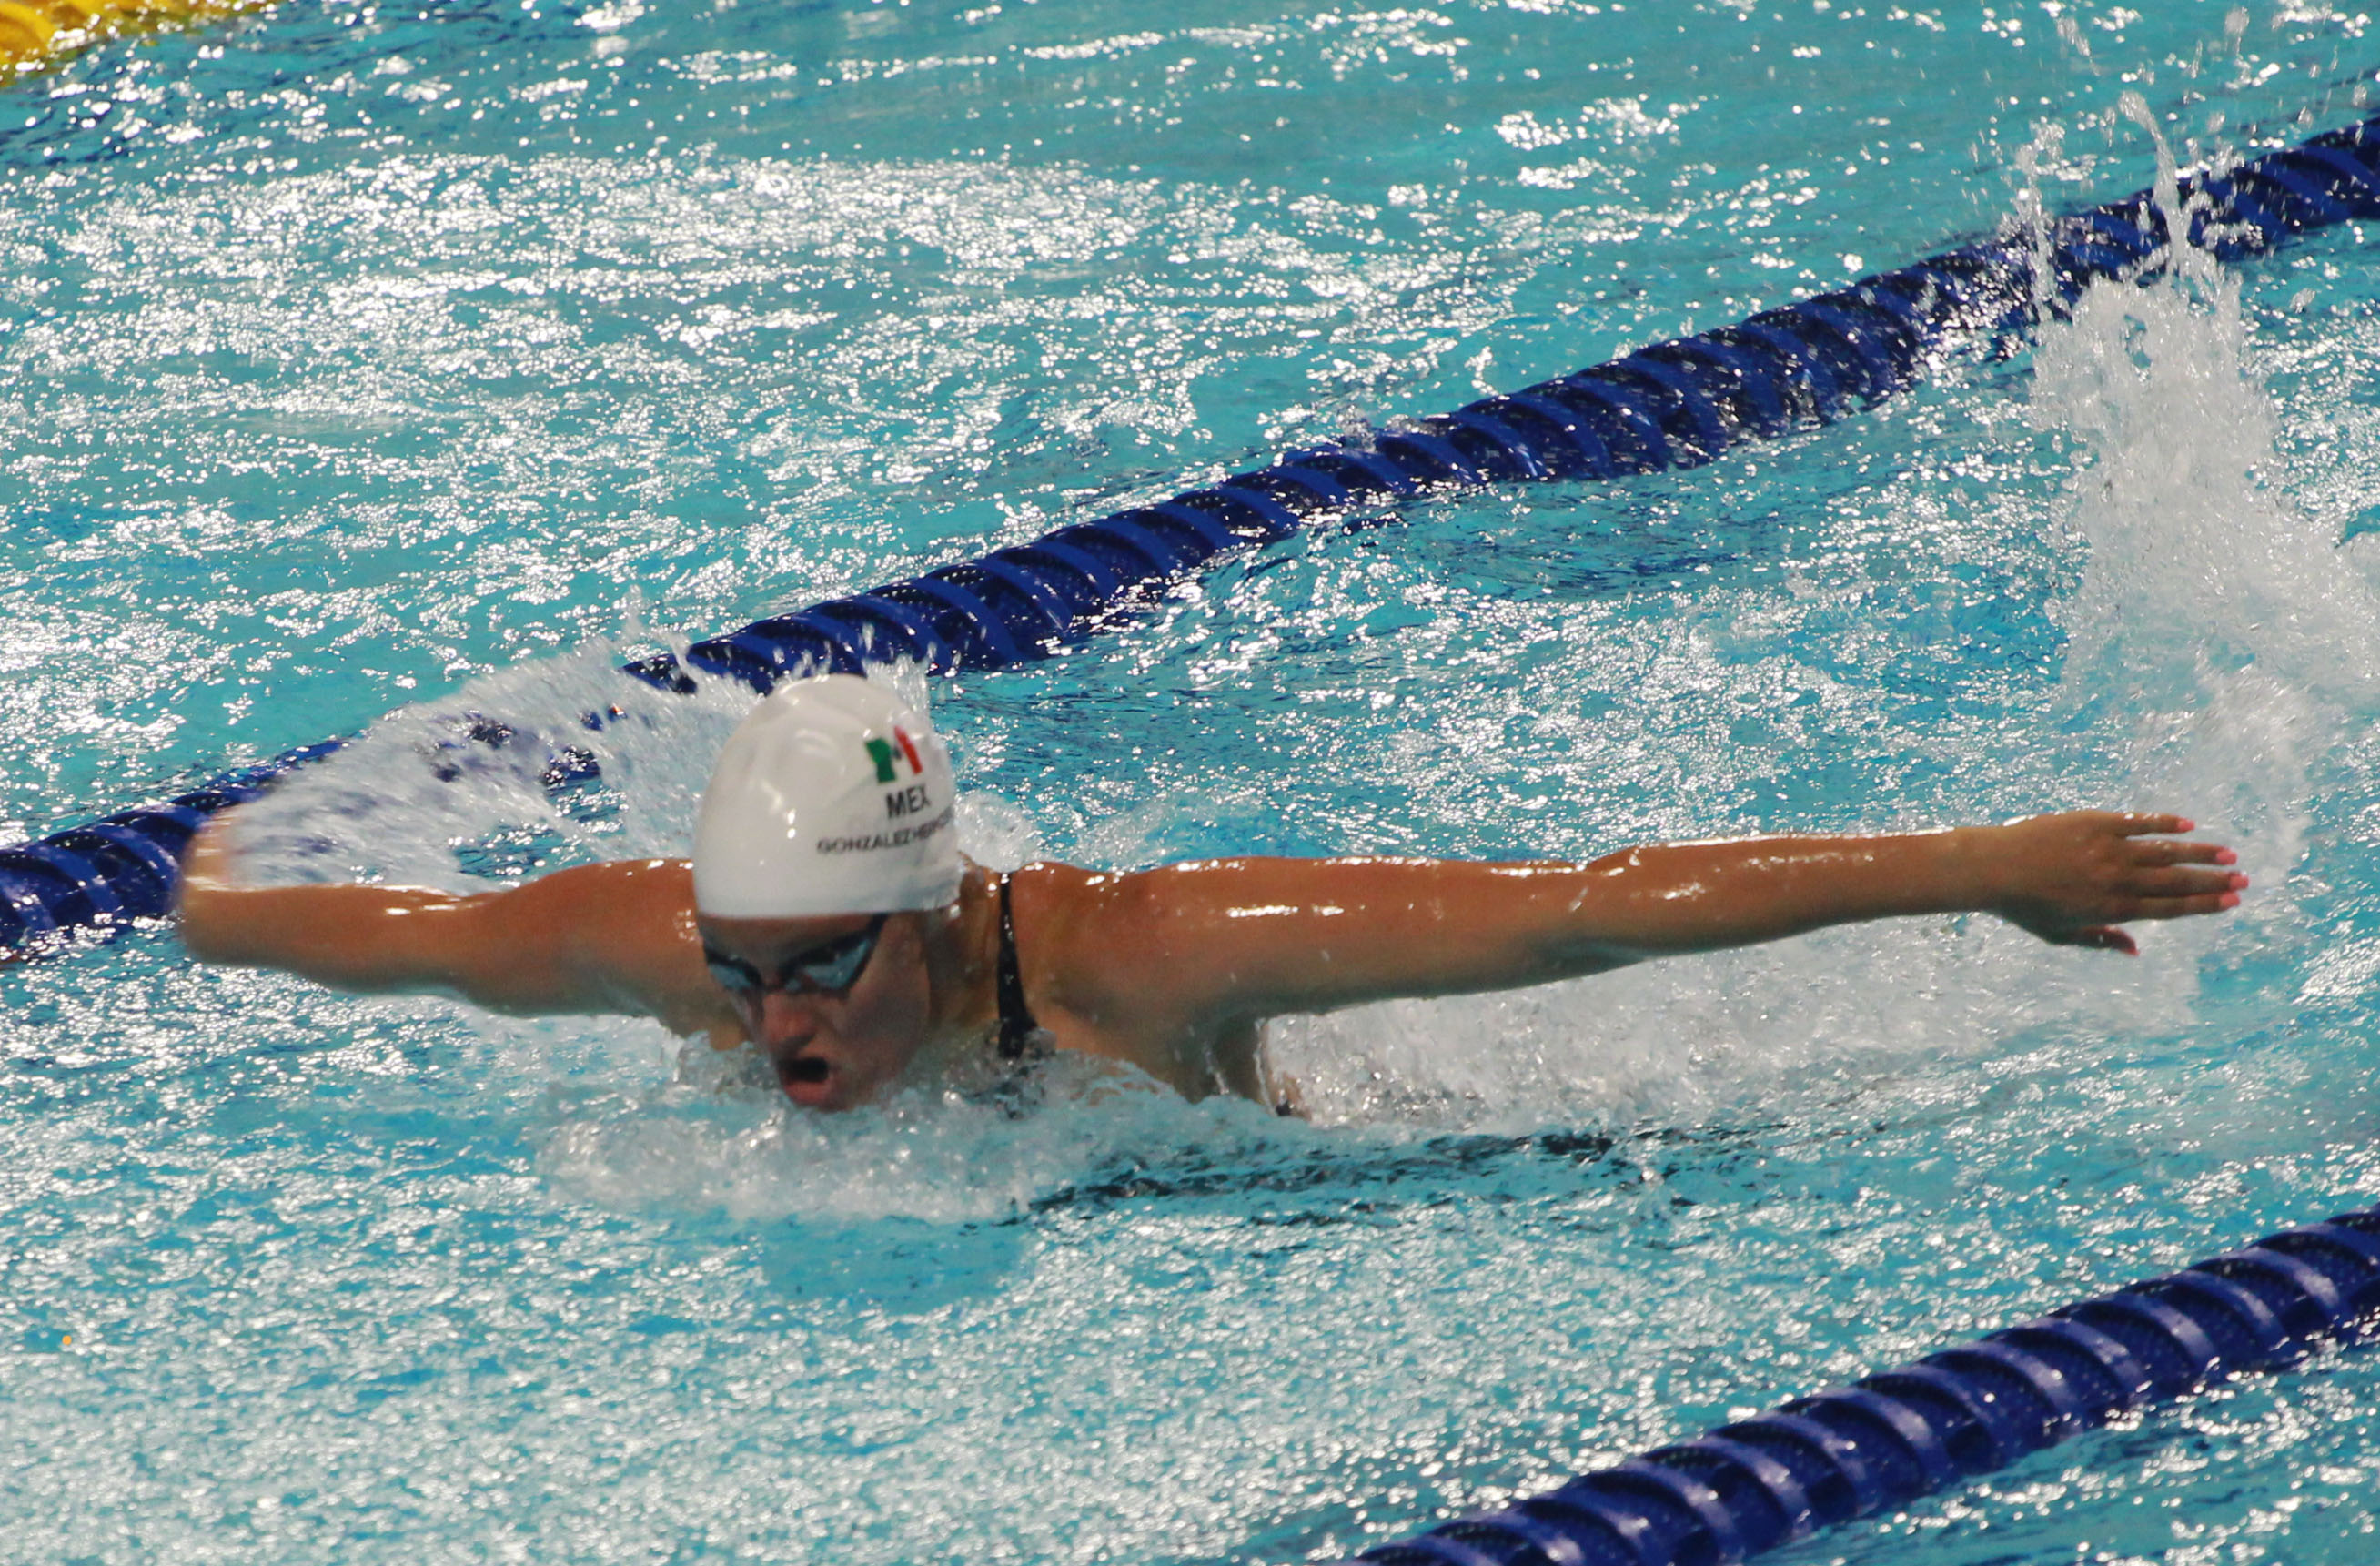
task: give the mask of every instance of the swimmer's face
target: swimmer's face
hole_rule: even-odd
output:
[[[840,1111],[868,1102],[898,1080],[929,1037],[931,992],[923,941],[923,915],[895,914],[792,919],[701,918],[697,922],[711,971],[734,1004],[747,1033],[773,1068],[786,1096],[806,1108]]]

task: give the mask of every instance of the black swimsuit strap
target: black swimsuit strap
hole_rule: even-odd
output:
[[[1002,1060],[1021,1061],[1039,1052],[1044,1042],[1036,1037],[1040,1032],[1026,999],[1016,951],[1010,892],[1011,876],[1002,874],[999,887],[1000,921],[996,987],[998,1012],[997,1052]]]

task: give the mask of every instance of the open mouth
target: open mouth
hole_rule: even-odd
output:
[[[781,1088],[794,1102],[805,1108],[820,1109],[828,1107],[834,1092],[831,1083],[834,1068],[827,1059],[812,1056],[804,1056],[783,1061],[777,1066]]]

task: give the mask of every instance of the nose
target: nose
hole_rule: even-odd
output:
[[[819,1035],[822,1019],[815,997],[808,993],[771,989],[761,994],[756,1005],[747,1006],[749,1021],[755,1025],[755,1042],[772,1056],[789,1056],[808,1047]]]
[[[783,1089],[797,1102],[815,1108],[834,1107],[818,1097],[836,1072],[834,1062],[826,1054],[811,1052],[824,1031],[817,997],[772,989],[747,1006],[747,1018],[761,1054],[770,1062]]]

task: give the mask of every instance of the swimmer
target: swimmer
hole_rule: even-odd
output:
[[[1905,835],[1779,836],[1636,846],[1587,863],[1232,857],[1113,874],[1050,862],[997,874],[964,859],[953,838],[954,784],[945,747],[926,721],[879,685],[845,674],[783,684],[729,737],[701,802],[693,856],[565,868],[510,889],[472,895],[361,885],[241,887],[221,823],[201,833],[188,856],[179,914],[182,940],[203,961],[285,969],[346,991],[448,993],[502,1013],[639,1014],[724,1050],[752,1043],[795,1103],[825,1111],[860,1107],[905,1081],[985,1087],[1052,1049],[1123,1062],[1193,1099],[1224,1091],[1293,1110],[1293,1087],[1269,1075],[1260,1041],[1266,1019],[1386,1000],[1496,990],[1600,973],[1647,958],[1766,941],[1850,921],[1962,912],[1992,913],[2053,943],[2133,953],[2121,922],[2210,915],[2236,906],[2247,883],[2228,848],[2178,838],[2195,828],[2180,816],[2084,811]]]

